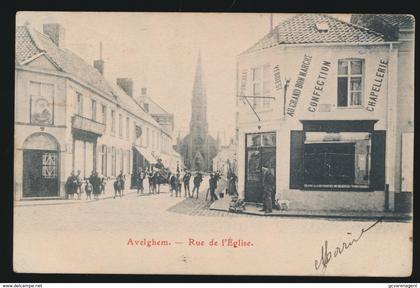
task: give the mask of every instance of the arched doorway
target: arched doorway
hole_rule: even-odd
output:
[[[46,133],[34,133],[27,138],[23,144],[23,197],[50,197],[59,196],[59,145],[56,139],[52,136]]]

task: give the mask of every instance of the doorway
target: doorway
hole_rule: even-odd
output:
[[[23,197],[46,197],[59,196],[57,168],[57,159],[57,151],[47,150],[23,150]]]
[[[262,182],[263,176],[262,167],[272,168],[276,170],[276,133],[254,133],[246,135],[246,157],[245,190],[245,201],[247,202],[262,203],[263,199],[263,189]]]
[[[23,186],[22,197],[56,197],[60,195],[59,182],[59,154],[58,143],[53,136],[46,133],[35,133],[26,139],[23,145],[23,164],[22,168],[23,178]]]

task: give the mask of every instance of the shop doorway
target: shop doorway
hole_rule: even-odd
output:
[[[41,133],[30,136],[24,143],[23,158],[23,197],[55,197],[59,196],[59,177],[58,173],[59,169],[59,161],[58,144],[52,136],[44,133]]]
[[[276,170],[276,133],[258,133],[256,134],[247,134],[246,143],[247,147],[246,151],[245,196],[245,201],[247,202],[262,203],[263,199],[263,193],[262,180],[263,178],[262,167],[273,168]]]

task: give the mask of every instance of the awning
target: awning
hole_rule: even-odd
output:
[[[171,160],[169,156],[165,154],[162,153],[160,156],[160,157],[162,160],[162,164],[166,167],[171,168]]]
[[[138,146],[134,146],[134,147],[148,162],[152,164],[157,162],[156,158],[153,155],[152,150]]]

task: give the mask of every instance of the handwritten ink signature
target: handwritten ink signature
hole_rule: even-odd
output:
[[[350,248],[353,244],[359,241],[365,233],[371,229],[379,223],[382,222],[382,218],[380,218],[374,223],[366,228],[362,228],[360,233],[358,237],[357,238],[353,238],[351,241],[347,242],[343,242],[341,246],[336,246],[334,252],[331,252],[328,248],[328,243],[327,239],[321,247],[321,256],[319,260],[315,260],[315,269],[317,270],[322,267],[323,269],[327,269],[328,264],[333,257],[335,258],[340,255],[346,250]]]

